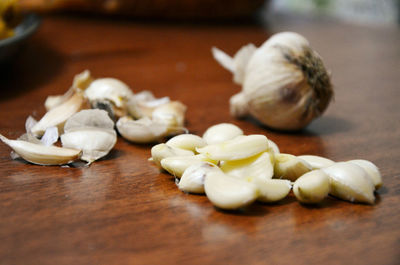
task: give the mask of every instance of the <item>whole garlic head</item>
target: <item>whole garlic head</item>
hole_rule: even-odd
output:
[[[274,35],[253,52],[244,52],[240,50],[233,58],[228,58],[226,54],[221,55],[222,51],[215,48],[213,50],[214,57],[227,69],[234,73],[234,81],[242,85],[242,91],[231,98],[230,102],[232,115],[239,117],[250,115],[254,117],[263,124],[271,128],[283,130],[297,130],[306,126],[315,118],[321,115],[327,107],[333,95],[333,90],[329,75],[323,64],[321,57],[312,49],[308,41],[302,36],[293,32],[282,32]],[[240,57],[247,56],[247,58]]]

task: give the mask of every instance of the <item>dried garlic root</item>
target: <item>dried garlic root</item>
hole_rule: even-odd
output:
[[[374,203],[374,190],[382,186],[382,178],[378,169],[373,163],[365,160],[355,160],[337,163],[329,159],[313,155],[307,155],[297,156],[281,153],[277,145],[262,135],[243,135],[243,131],[235,125],[224,123],[212,126],[206,130],[202,137],[191,134],[178,135],[172,138],[164,144],[158,144],[152,148],[152,159],[154,163],[179,179],[178,186],[180,190],[189,193],[205,194],[212,203],[218,208],[231,210],[243,207],[257,200],[263,202],[276,202],[286,197],[292,189],[295,196],[301,203],[310,204],[319,203],[330,194],[336,197],[353,202]]]

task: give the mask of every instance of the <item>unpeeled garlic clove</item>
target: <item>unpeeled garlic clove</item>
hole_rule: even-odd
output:
[[[312,170],[312,166],[305,161],[293,155],[280,153],[275,155],[274,178],[288,179],[289,180],[294,181],[302,175]]]
[[[243,179],[239,179],[231,177],[225,174],[221,171],[213,170],[206,175],[204,185],[205,192],[208,198],[213,204],[219,208],[224,209],[231,210],[240,208],[250,204],[256,200],[257,196],[257,189],[256,185]]]
[[[192,156],[195,154],[191,151],[182,149],[174,147],[169,146],[165,143],[161,143],[156,145],[151,148],[151,154],[153,162],[158,166],[161,167],[161,160],[167,158],[167,157],[184,156]]]
[[[263,135],[251,135],[245,136],[241,135],[233,139],[225,141],[221,143],[210,145],[200,148],[196,149],[198,153],[204,154],[214,160],[221,160],[225,161],[245,159],[265,151],[268,149],[268,139]]]
[[[178,188],[184,192],[201,194],[205,193],[204,189],[204,185],[205,179],[208,174],[213,171],[220,172],[219,168],[215,165],[211,163],[205,162],[199,162],[192,165],[187,168],[184,172],[178,184]]]
[[[66,122],[64,128],[65,133],[61,137],[62,146],[66,147],[79,149],[83,151],[81,158],[81,160],[87,161],[89,164],[107,155],[115,145],[117,140],[117,136],[114,127],[114,122],[111,120],[106,111],[97,109],[92,109],[88,110],[83,110],[71,116]]]
[[[170,146],[188,150],[195,152],[196,148],[200,148],[205,146],[207,145],[203,138],[193,134],[182,134],[175,136],[170,139],[165,143]]]
[[[333,160],[319,156],[313,155],[301,155],[296,157],[302,159],[311,165],[313,169],[319,169],[333,165],[335,163]]]
[[[64,148],[53,146],[46,146],[41,144],[37,144],[25,141],[19,140],[10,140],[0,134],[0,139],[6,144],[10,147],[21,157],[27,161],[34,164],[43,165],[61,165],[70,163],[78,159],[81,155],[81,151],[76,149]]]
[[[118,108],[124,108],[127,100],[134,95],[133,93],[127,84],[117,79],[113,78],[100,78],[93,80],[90,84],[85,90],[85,96],[91,101],[97,100],[101,100],[105,99],[110,101]]]
[[[352,160],[348,161],[348,162],[356,164],[364,169],[368,174],[372,180],[374,184],[376,190],[380,188],[382,185],[382,177],[380,172],[377,166],[371,162],[367,160],[359,159],[355,159],[357,160]]]
[[[215,164],[218,162],[208,159],[205,155],[199,154],[198,155],[194,155],[190,156],[186,155],[182,156],[175,156],[163,158],[160,162],[162,168],[164,169],[172,175],[180,179],[182,175],[185,170],[189,167],[194,164],[197,164],[201,162],[209,162]]]
[[[152,113],[152,121],[166,124],[168,129],[171,133],[175,133],[176,131],[181,132],[184,127],[185,114],[187,107],[179,101],[174,101],[161,105],[154,109]]]
[[[86,70],[81,73],[76,75],[75,75],[72,86],[70,88],[67,92],[62,95],[48,96],[46,99],[45,104],[44,104],[47,111],[61,104],[70,98],[75,92],[79,92],[85,90],[89,84],[93,81],[93,79],[90,74],[90,71]]]
[[[225,141],[230,140],[240,135],[243,135],[243,131],[237,126],[233,124],[229,123],[221,123],[212,126],[208,128],[205,132],[202,137],[206,142],[208,144],[217,144]]]
[[[264,152],[257,155],[244,159],[240,160],[224,161],[222,162],[220,167],[223,172],[228,175],[232,177],[244,179],[254,179],[256,178],[262,180],[267,180],[272,178],[274,172],[273,159],[268,152]]]
[[[126,116],[119,119],[116,124],[118,131],[122,136],[124,138],[130,141],[137,143],[145,143],[156,142],[169,134],[169,132],[167,124],[156,122],[146,117],[138,120],[134,120]]]
[[[284,199],[289,193],[291,189],[291,184],[289,180],[279,179],[267,179],[267,180],[255,182],[256,186],[257,186],[258,194],[257,200],[263,202],[275,202]]]
[[[373,204],[375,200],[374,191],[374,185],[370,177],[363,168],[354,163],[348,162],[338,162],[331,166],[321,169],[329,176],[330,182],[330,194],[341,199],[346,200],[352,202],[358,202],[362,203]]]
[[[321,170],[313,170],[303,175],[296,180],[293,186],[293,191],[296,197],[300,202],[308,204],[312,204],[321,202],[324,198],[328,196],[330,189],[330,184],[328,175]]]
[[[31,132],[36,136],[42,136],[45,131],[48,127],[52,127],[54,126],[58,127],[60,133],[63,131],[63,126],[67,119],[80,110],[88,107],[86,103],[87,103],[82,93],[77,92],[64,102],[56,107],[53,108],[49,111],[31,128]]]

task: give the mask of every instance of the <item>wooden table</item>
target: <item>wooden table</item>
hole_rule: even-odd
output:
[[[160,171],[148,161],[151,145],[136,145],[119,138],[114,150],[104,159],[86,168],[48,167],[34,165],[9,158],[10,148],[0,144],[0,264],[386,264],[399,264],[400,258],[400,35],[399,29],[358,27],[332,22],[277,17],[266,23],[207,23],[151,22],[78,16],[51,16],[43,19],[41,27],[15,61],[1,68],[0,132],[11,138],[16,138],[24,132],[24,121],[30,115],[40,118],[45,112],[43,104],[47,95],[60,94],[68,89],[74,75],[89,68],[94,76],[119,78],[131,86],[133,91],[152,90],[157,97],[168,96],[187,104],[187,128],[193,133],[201,135],[210,125],[223,122],[231,122],[240,126],[248,134],[261,133],[275,141],[283,152],[294,154],[316,154],[338,161],[360,158],[371,160],[380,167],[385,185],[378,191],[376,204],[372,206],[350,203],[330,198],[317,208],[300,205],[292,194],[280,203],[270,205],[256,203],[244,211],[228,212],[217,210],[205,197],[182,193],[176,188],[173,177]],[[229,115],[228,99],[240,89],[232,83],[230,73],[222,69],[212,58],[210,48],[216,45],[231,54],[249,41],[259,45],[273,33],[283,30],[296,31],[305,35],[320,54],[331,71],[335,88],[335,99],[323,116],[301,132],[289,134],[264,129],[247,120],[236,120]]]

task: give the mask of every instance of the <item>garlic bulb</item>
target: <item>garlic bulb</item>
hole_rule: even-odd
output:
[[[239,50],[232,59],[218,48],[212,48],[214,57],[223,67],[231,71],[234,75],[234,81],[242,86],[242,91],[230,99],[231,114],[239,118],[251,115],[265,125],[271,128],[283,130],[297,130],[306,126],[315,118],[321,115],[327,107],[333,95],[333,90],[329,75],[323,64],[321,57],[312,49],[308,41],[302,36],[293,32],[282,32],[274,35],[258,48],[248,45]]]

